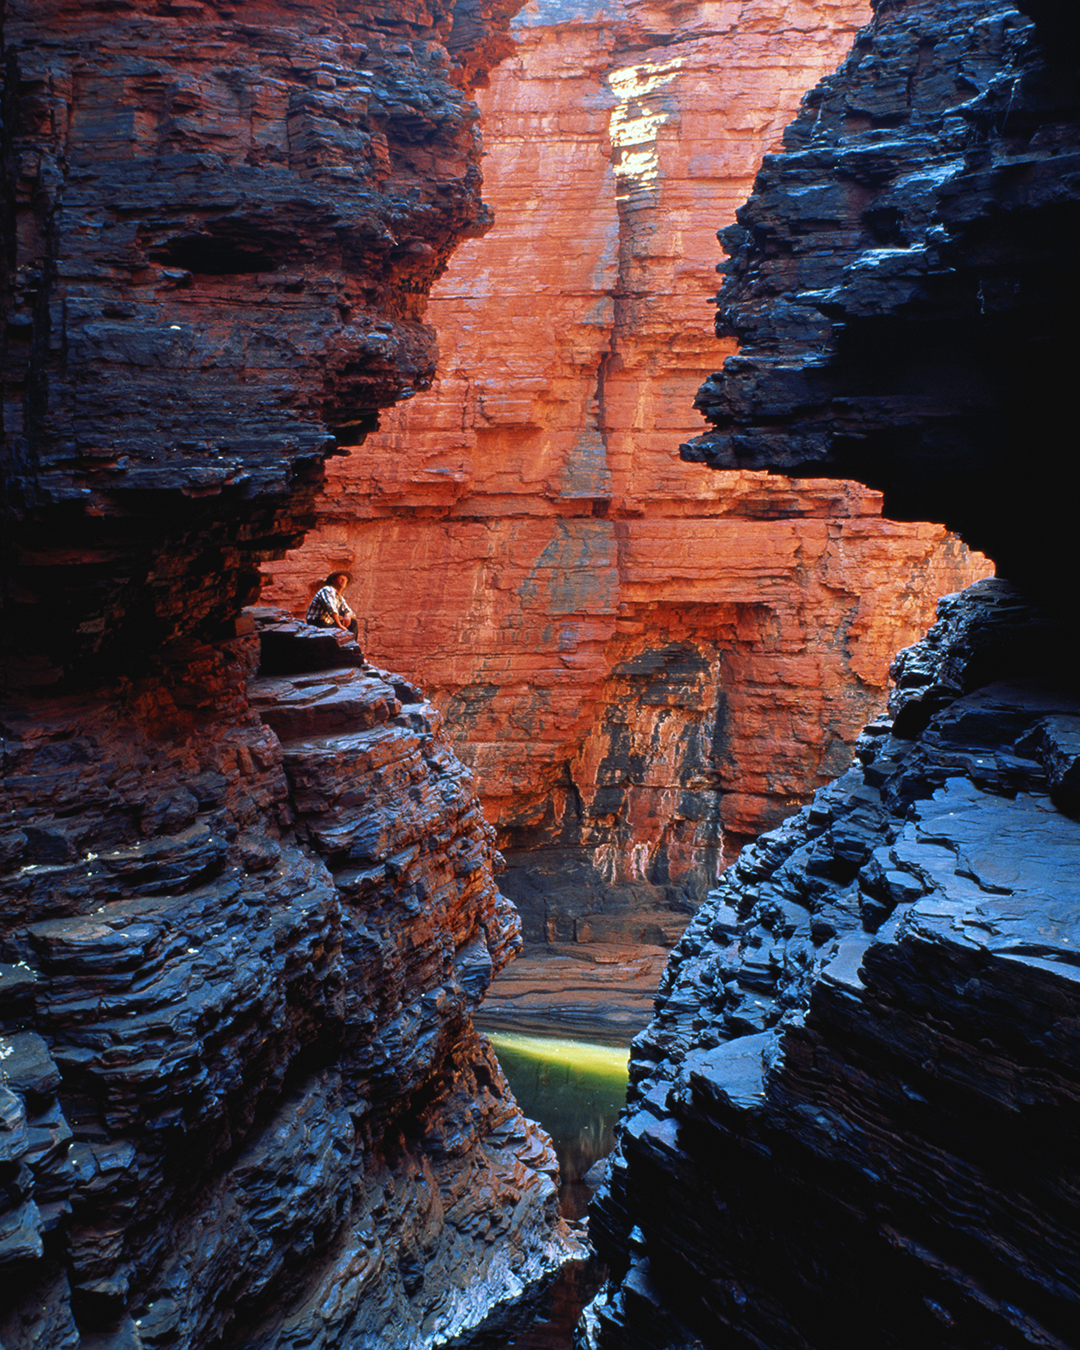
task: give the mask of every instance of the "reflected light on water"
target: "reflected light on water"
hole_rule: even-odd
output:
[[[624,1093],[628,1079],[629,1047],[606,1045],[574,1039],[504,1032],[491,1032],[488,1036],[500,1057],[505,1050],[518,1057],[555,1064],[564,1064],[590,1075],[621,1083]]]
[[[491,1030],[486,1031],[523,1113],[540,1123],[551,1137],[558,1156],[561,1177],[560,1204],[565,1217],[577,1220],[585,1215],[592,1188],[585,1178],[590,1169],[614,1148],[614,1126],[624,1104],[628,1077],[629,1047],[551,1036]],[[569,1261],[540,1298],[496,1319],[496,1325],[454,1345],[456,1350],[572,1350],[576,1323],[585,1304],[600,1290],[604,1269],[593,1259]]]
[[[629,1048],[569,1039],[492,1031],[490,1038],[515,1096],[524,1113],[537,1121],[550,1134],[558,1156],[561,1177],[560,1202],[566,1218],[583,1217],[592,1191],[585,1179],[590,1169],[614,1148],[614,1126],[625,1101],[628,1074]]]

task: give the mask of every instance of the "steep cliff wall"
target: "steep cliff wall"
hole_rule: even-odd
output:
[[[862,2],[810,4],[797,0],[671,6],[654,0],[532,0],[514,22],[515,50],[484,91],[485,191],[497,214],[493,232],[461,250],[434,292],[429,316],[440,331],[441,369],[432,390],[385,419],[385,431],[332,467],[318,527],[288,562],[274,567],[274,597],[301,613],[314,577],[347,566],[368,652],[417,678],[444,712],[456,747],[472,766],[510,867],[504,879],[534,939],[642,938],[642,915],[682,904],[716,873],[725,835],[739,840],[774,824],[845,763],[856,731],[881,701],[891,654],[926,629],[935,596],[965,584],[984,570],[938,527],[881,522],[878,497],[852,485],[782,483],[757,474],[716,475],[677,463],[676,443],[701,427],[690,405],[694,389],[722,356],[709,327],[716,225],[732,218],[758,164],[809,85],[836,61],[869,11]]]
[[[845,65],[812,93],[741,214],[720,320],[744,345],[700,395],[716,427],[687,451],[710,462],[853,471],[885,488],[887,504],[969,528],[1024,585],[988,580],[943,603],[939,625],[897,661],[893,717],[869,725],[852,768],[801,812],[746,850],[687,930],[661,986],[657,1018],[635,1045],[631,1115],[592,1230],[617,1276],[591,1316],[593,1345],[623,1350],[694,1345],[794,1347],[1076,1347],[1080,1314],[1075,1142],[1080,1125],[1077,987],[1080,722],[1075,595],[1062,605],[1063,508],[1048,499],[1073,472],[1028,475],[1009,438],[1025,413],[1049,465],[1059,452],[1038,433],[1068,423],[1072,386],[1054,379],[1076,360],[1074,231],[1079,217],[1076,23],[1065,5],[1032,5],[1032,16],[991,0],[883,0]]]
[[[0,1249],[9,1281],[0,1308],[0,1338],[5,1346],[80,1345],[79,1333],[112,1331],[132,1346],[418,1344],[477,1320],[557,1256],[553,1154],[519,1114],[489,1049],[479,1043],[468,1016],[513,948],[517,920],[491,882],[491,842],[465,771],[437,735],[438,716],[412,686],[355,665],[355,645],[281,662],[279,627],[266,665],[292,671],[253,679],[259,639],[172,651],[161,669],[102,698],[98,690],[6,711],[4,744],[8,866],[1,937],[6,1209]]]
[[[460,235],[482,228],[475,108],[455,85],[446,49],[460,11],[507,12],[507,4],[419,4],[408,9],[311,1],[290,20],[287,8],[270,3],[251,13],[230,2],[85,7],[70,0],[7,0],[5,21],[6,321],[5,340],[8,639],[43,652],[59,670],[95,659],[127,664],[129,650],[229,618],[257,586],[257,563],[298,534],[329,452],[375,424],[376,410],[431,378],[435,337],[419,320],[427,290]],[[52,604],[47,642],[35,607],[45,596]]]
[[[1003,574],[1067,592],[1077,460],[1060,434],[1080,280],[1072,244],[1080,211],[1070,118],[1074,51],[1058,5],[1035,6],[1048,41],[1035,45],[1032,30],[1009,6],[985,4],[954,9],[973,25],[970,33],[941,40],[921,7],[879,6],[873,30],[837,76],[824,82],[785,136],[786,153],[766,162],[754,193],[725,240],[733,255],[724,296],[723,332],[740,341],[740,356],[703,386],[697,403],[716,428],[686,447],[686,457],[722,468],[770,466],[784,472],[846,476],[881,488],[892,517],[943,520],[992,556]],[[1040,444],[1039,473],[1016,473],[1015,446]]]
[[[440,718],[412,684],[365,665],[356,643],[240,608],[256,587],[258,563],[299,536],[321,480],[323,458],[402,392],[430,378],[435,344],[419,317],[425,291],[460,234],[482,228],[475,109],[461,89],[503,50],[508,4],[86,4],[11,0],[4,14],[4,673],[0,944],[0,1341],[7,1348],[423,1346],[474,1324],[562,1256],[551,1146],[520,1114],[470,1014],[518,941],[517,918],[492,881],[492,840],[465,770],[439,735]]]

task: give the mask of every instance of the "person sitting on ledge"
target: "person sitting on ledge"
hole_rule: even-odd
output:
[[[338,572],[329,575],[311,601],[306,614],[306,622],[315,626],[336,627],[346,630],[358,639],[358,620],[344,598],[343,591],[352,579],[348,572]]]

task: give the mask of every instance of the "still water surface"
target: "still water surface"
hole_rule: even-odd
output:
[[[523,1114],[539,1122],[553,1139],[561,1174],[560,1203],[565,1218],[583,1218],[594,1187],[585,1177],[614,1147],[614,1125],[624,1104],[628,1077],[629,1047],[557,1037],[489,1030],[488,1034]],[[501,1332],[492,1328],[467,1342],[467,1350],[573,1350],[573,1332],[583,1307],[600,1289],[604,1271],[596,1261],[586,1260],[567,1263],[541,1297],[511,1316]]]
[[[488,1034],[523,1114],[535,1120],[551,1135],[558,1157],[561,1178],[560,1203],[564,1217],[576,1219],[585,1215],[591,1189],[585,1179],[591,1168],[609,1154],[614,1146],[614,1126],[625,1101],[628,1074],[629,1048],[570,1039],[495,1031]]]

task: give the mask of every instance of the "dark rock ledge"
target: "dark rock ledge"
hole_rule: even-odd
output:
[[[719,300],[718,333],[738,338],[741,350],[701,387],[696,404],[714,427],[683,449],[685,457],[721,468],[766,468],[794,476],[851,478],[883,490],[886,517],[942,522],[994,559],[1000,572],[1074,604],[1074,503],[1080,490],[1080,464],[1070,435],[1080,287],[1080,139],[1077,74],[1080,32],[1074,0],[875,0],[875,16],[842,66],[808,94],[778,153],[766,157],[751,197],[721,238],[730,258]]]
[[[780,1347],[1075,1347],[1080,1319],[1080,834],[1075,783],[1080,772],[1080,691],[1074,682],[1022,675],[1030,651],[1075,651],[1076,629],[1048,621],[1004,582],[985,582],[943,602],[938,626],[896,661],[895,727],[887,718],[866,729],[853,767],[799,814],[746,849],[693,921],[665,973],[654,1022],[634,1043],[631,1102],[607,1194],[593,1213],[593,1238],[617,1277],[592,1314],[594,1344],[638,1350],[726,1344]],[[964,675],[973,669],[991,681],[971,689]],[[914,738],[892,733],[924,721]]]
[[[470,1014],[519,941],[516,915],[491,881],[492,840],[465,770],[438,735],[439,715],[407,681],[364,665],[355,643],[261,614],[269,673],[252,679],[259,638],[245,635],[218,649],[192,647],[104,710],[96,699],[60,698],[4,717],[6,874],[0,911],[0,1075],[0,1342],[6,1350],[69,1348],[425,1346],[474,1324],[564,1258],[551,1145],[519,1112],[490,1049],[473,1029]]]
[[[0,666],[5,684],[37,685],[96,670],[127,673],[144,652],[178,636],[216,637],[258,593],[260,563],[299,542],[312,520],[326,456],[361,443],[383,408],[429,384],[435,368],[435,334],[422,320],[428,292],[460,238],[484,232],[492,217],[480,199],[478,110],[467,91],[508,48],[508,19],[521,0],[349,0],[146,0],[3,0],[0,34],[0,374],[4,414],[0,442],[0,564],[4,579]]]

